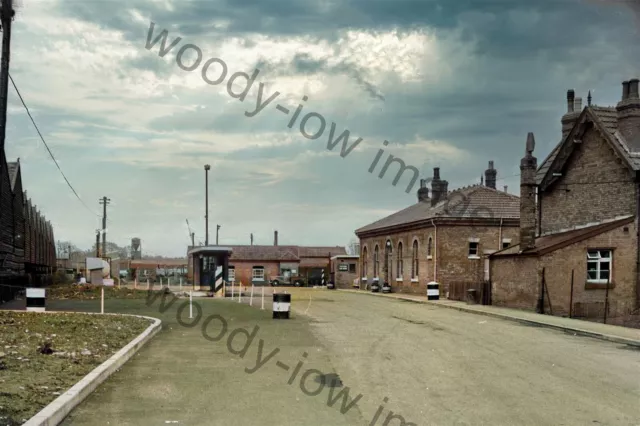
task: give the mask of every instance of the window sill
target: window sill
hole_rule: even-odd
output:
[[[397,282],[402,282],[403,280],[403,278],[402,277],[398,277],[394,280]]]
[[[468,256],[468,259],[475,260],[479,260],[480,258],[480,256],[475,255],[472,255]]]
[[[432,260],[432,256],[427,256],[426,260],[427,259],[428,260]]]
[[[367,277],[363,277],[362,276],[361,281],[366,282],[367,281]]]
[[[420,280],[417,278],[412,278],[411,281],[412,283],[416,283]]]
[[[597,289],[606,289],[607,287],[607,283],[605,282],[593,282],[587,281],[585,284],[585,288],[586,290]],[[610,289],[615,288],[615,283],[613,282],[609,282],[608,288]]]

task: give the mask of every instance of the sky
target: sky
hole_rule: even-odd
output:
[[[566,91],[573,88],[585,101],[591,89],[594,105],[615,105],[621,97],[621,81],[640,76],[639,3],[592,0],[441,0],[145,0],[117,1],[67,0],[22,0],[13,24],[10,73],[63,172],[82,201],[66,185],[10,84],[6,150],[9,160],[21,159],[23,185],[29,196],[54,227],[55,238],[89,248],[101,223],[100,197],[109,196],[107,239],[124,247],[134,237],[141,238],[143,254],[184,256],[189,242],[188,219],[197,243],[205,240],[205,164],[209,164],[209,239],[215,243],[216,224],[221,224],[219,244],[249,244],[252,232],[255,244],[273,244],[273,230],[279,230],[279,244],[346,246],[355,236],[354,230],[416,202],[417,181],[407,194],[412,174],[407,171],[394,186],[397,162],[381,177],[379,173],[389,154],[420,170],[420,178],[431,177],[435,166],[452,189],[477,183],[491,159],[498,171],[498,188],[519,194],[519,166],[528,132],[534,132],[539,165],[561,137],[560,117],[566,110]],[[158,35],[167,30],[164,56]],[[380,148],[384,150],[380,162],[369,170]],[[348,130],[348,145],[335,140]],[[266,106],[256,114],[251,114],[259,103]],[[293,112],[303,105],[295,121]]]

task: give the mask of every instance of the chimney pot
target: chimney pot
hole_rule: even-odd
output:
[[[581,112],[582,108],[582,99],[581,97],[577,97],[576,99],[575,97],[575,104],[574,102],[575,108],[575,112]]]
[[[278,230],[274,231],[274,246],[277,246],[278,244],[278,231],[276,231]]]
[[[632,79],[630,80],[629,81],[629,86],[628,99],[636,99],[640,98],[639,91],[639,80],[637,79]]]
[[[488,169],[485,172],[485,186],[493,189],[496,189],[496,182],[497,172],[494,167],[494,161],[489,161],[488,165]]]
[[[439,180],[440,178],[440,171],[439,167],[435,167],[434,170],[433,180]]]
[[[623,81],[622,84],[622,99],[620,100],[626,100],[629,96],[629,81]]]
[[[488,166],[489,169],[492,170],[493,170],[494,166],[494,161],[489,161]]]
[[[567,113],[571,113],[574,112],[574,100],[575,94],[574,90],[571,89],[567,91]]]
[[[508,188],[506,184],[504,187],[504,191],[505,193],[509,191],[507,191]]]

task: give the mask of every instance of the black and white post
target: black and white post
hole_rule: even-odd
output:
[[[273,293],[273,319],[289,319],[290,315],[291,294],[285,293]]]
[[[36,312],[45,312],[46,298],[46,290],[43,288],[26,288],[26,310]]]

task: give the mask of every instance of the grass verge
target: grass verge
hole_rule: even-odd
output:
[[[0,424],[9,426],[20,425],[38,412],[100,364],[105,361],[141,333],[150,325],[150,321],[142,318],[122,316],[105,316],[69,313],[41,313],[0,311]]]

